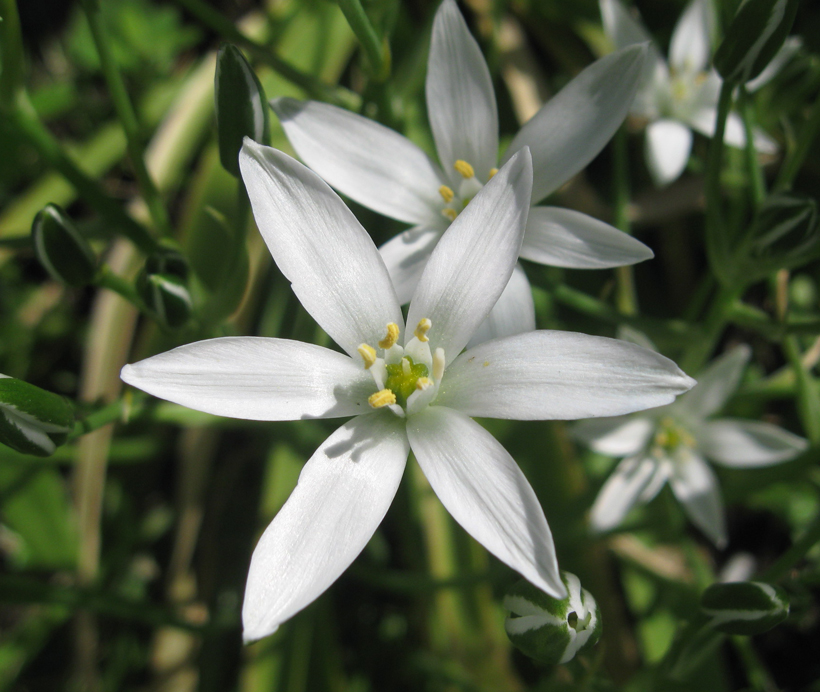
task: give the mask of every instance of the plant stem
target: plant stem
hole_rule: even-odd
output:
[[[820,445],[820,395],[811,374],[802,362],[802,356],[797,337],[789,334],[783,341],[783,348],[788,361],[795,374],[797,386],[797,405],[803,426],[812,445]]]
[[[106,288],[116,293],[136,307],[141,311],[145,312],[145,305],[137,293],[133,283],[121,277],[113,272],[107,265],[103,265],[98,272],[96,279],[96,285]]]
[[[756,578],[760,581],[769,582],[776,582],[785,576],[820,540],[820,515],[818,515],[803,535],[767,569]]]
[[[731,289],[721,286],[714,298],[704,321],[702,330],[698,339],[690,341],[691,345],[680,364],[683,370],[691,374],[700,371],[712,353],[723,331],[728,320],[732,306],[742,294],[743,289]]]
[[[758,162],[757,151],[754,144],[754,133],[750,105],[750,99],[745,87],[740,85],[740,111],[744,126],[746,142],[744,150],[748,172],[750,179],[751,191],[754,208],[759,209],[766,197],[765,181],[762,170]]]
[[[126,416],[130,418],[140,413],[147,399],[147,395],[142,392],[134,390],[113,402],[104,406],[76,421],[74,429],[69,435],[69,439],[74,439],[114,422],[123,420]]]
[[[87,18],[113,104],[126,136],[128,152],[139,187],[147,205],[155,226],[160,233],[167,236],[171,234],[171,226],[167,211],[158,190],[147,169],[140,139],[141,129],[123,80],[115,61],[106,29],[103,23],[98,0],[80,0]]]
[[[802,127],[795,146],[788,154],[775,185],[775,191],[789,190],[811,148],[812,143],[820,130],[820,95],[813,104],[809,118]]]
[[[622,127],[616,133],[613,142],[614,215],[614,223],[615,227],[627,234],[631,234],[631,226],[628,213],[630,198],[629,171],[626,128]],[[633,266],[616,267],[617,296],[616,301],[619,309],[623,314],[632,316],[638,313],[637,299],[634,282]]]
[[[352,30],[356,35],[367,57],[372,77],[379,82],[385,81],[390,74],[390,55],[388,43],[380,40],[370,20],[361,4],[360,0],[336,0],[339,6]]]

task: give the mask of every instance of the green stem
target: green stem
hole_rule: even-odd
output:
[[[144,252],[149,253],[156,249],[156,242],[143,226],[134,220],[123,208],[120,203],[109,197],[96,180],[91,178],[70,158],[61,145],[39,119],[26,96],[22,94],[16,99],[15,106],[10,113],[10,121],[31,145],[35,147],[42,157],[74,186],[79,195]]]
[[[627,234],[631,234],[631,226],[628,211],[631,196],[630,191],[627,140],[626,128],[622,127],[617,132],[613,141],[614,218],[615,227]],[[616,301],[619,309],[623,314],[632,316],[637,314],[638,310],[637,299],[634,282],[633,266],[616,267],[617,296]]]
[[[107,265],[102,265],[95,278],[95,285],[106,288],[116,293],[136,307],[141,311],[145,311],[145,305],[139,296],[132,282],[125,279],[114,273]]]
[[[752,198],[755,209],[759,209],[766,197],[766,187],[762,169],[758,162],[758,157],[754,142],[754,132],[750,104],[750,99],[745,87],[740,85],[740,111],[744,126],[745,134],[745,146],[744,151],[747,168],[750,179]]]
[[[147,395],[142,392],[129,390],[129,394],[109,404],[104,406],[76,421],[74,429],[69,436],[69,439],[74,439],[110,424],[119,421],[123,421],[126,416],[129,418],[138,415],[147,399]]]
[[[171,235],[171,226],[167,211],[158,190],[149,173],[146,166],[141,143],[141,129],[135,112],[113,55],[108,35],[103,23],[98,0],[80,0],[87,18],[113,104],[126,136],[128,152],[138,184],[157,230],[163,235]]]
[[[336,0],[339,6],[352,30],[356,35],[367,57],[373,78],[379,82],[385,81],[390,74],[390,58],[389,47],[386,41],[380,40],[371,22],[359,0]]]
[[[818,96],[812,107],[810,116],[801,129],[795,146],[789,153],[777,179],[774,190],[781,191],[790,189],[802,165],[810,151],[813,142],[820,131],[820,96]]]
[[[311,75],[297,69],[271,52],[268,47],[248,37],[220,13],[202,0],[175,0],[183,7],[192,14],[201,22],[228,40],[244,47],[259,61],[267,65],[283,77],[305,91],[310,97],[354,110],[358,108],[359,98],[355,93],[341,87],[330,87]]]
[[[820,540],[820,515],[818,515],[803,535],[767,569],[756,578],[760,581],[769,582],[777,582],[786,575]]]
[[[795,374],[797,387],[797,405],[803,426],[812,445],[820,445],[820,395],[810,372],[804,367],[797,337],[791,334],[784,339],[783,346],[786,357]]]
[[[720,287],[712,302],[710,309],[706,316],[699,338],[690,342],[690,346],[680,364],[682,369],[690,374],[699,372],[702,368],[712,353],[728,321],[732,306],[742,293],[743,289],[731,289]]]
[[[5,104],[14,103],[16,95],[23,89],[23,46],[16,0],[2,0],[0,15],[3,19],[0,23],[0,63],[0,109]]]

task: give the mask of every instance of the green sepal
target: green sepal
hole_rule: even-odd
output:
[[[768,631],[785,620],[789,613],[789,600],[784,591],[778,587],[760,582],[736,582],[714,584],[706,589],[701,598],[701,608],[711,619],[710,625],[714,630],[728,634],[753,635]]]
[[[579,651],[587,650],[596,644],[602,634],[602,621],[600,611],[592,595],[581,586],[577,576],[563,571],[561,577],[568,593],[566,598],[558,599],[548,595],[523,578],[508,589],[503,602],[510,614],[505,621],[505,628],[512,643],[526,655],[544,664],[551,665],[569,662]]]
[[[0,376],[0,442],[21,453],[39,456],[49,456],[65,441],[74,424],[74,412],[72,404],[64,397],[47,391],[21,380],[5,376]]]
[[[60,207],[54,204],[48,204],[35,216],[32,226],[32,240],[36,256],[43,266],[54,279],[69,286],[78,287],[93,283],[97,268],[97,260],[88,242],[78,231],[70,219]]]
[[[715,53],[713,65],[724,80],[734,83],[744,83],[758,76],[769,63],[785,42],[795,18],[798,6],[798,0],[746,0],[741,5],[732,21],[727,28],[725,37]]]
[[[164,326],[175,330],[185,325],[191,317],[192,309],[192,300],[186,283],[179,277],[173,274],[148,273],[144,268],[137,277],[136,286],[139,295],[151,315]]]
[[[816,201],[808,196],[792,192],[782,192],[771,195],[765,202],[732,253],[733,257],[723,271],[728,274],[728,280],[733,283],[748,283],[762,278],[779,269],[791,269],[820,258],[820,228]]]
[[[234,45],[224,44],[219,48],[215,74],[215,106],[220,160],[224,168],[236,177],[240,176],[238,157],[245,136],[264,144],[269,140],[269,121],[268,106],[264,91],[256,75],[239,50]]]

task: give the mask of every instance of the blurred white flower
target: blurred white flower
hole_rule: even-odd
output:
[[[792,459],[806,449],[808,441],[777,426],[764,422],[726,418],[711,420],[710,416],[718,412],[737,388],[750,356],[750,348],[739,346],[715,360],[699,377],[695,387],[672,404],[631,416],[583,421],[573,427],[573,435],[598,453],[623,458],[602,488],[591,510],[591,523],[594,530],[600,532],[615,528],[633,506],[652,500],[667,481],[691,521],[720,548],[727,541],[723,505],[717,481],[705,458],[727,467],[748,468],[767,466]]]
[[[382,214],[414,225],[379,248],[403,305],[410,299],[430,254],[450,222],[457,217],[497,169],[527,145],[533,158],[533,204],[544,198],[585,167],[601,150],[624,120],[642,74],[646,47],[632,46],[606,57],[585,69],[521,128],[499,163],[498,122],[495,95],[489,69],[454,0],[443,0],[434,21],[426,82],[426,102],[439,160],[438,165],[411,141],[378,123],[345,110],[318,102],[302,102],[286,97],[270,102],[298,156],[340,193]],[[606,268],[632,264],[654,257],[652,251],[642,243],[607,224],[579,212],[559,207],[537,206],[531,209],[520,256],[535,263],[572,268]],[[535,329],[534,310],[529,282],[520,265],[487,322],[474,337],[472,343]]]
[[[305,465],[295,490],[262,536],[252,558],[243,607],[244,638],[248,641],[266,636],[328,588],[364,548],[384,516],[394,496],[411,449],[440,500],[457,521],[488,550],[546,592],[563,597],[551,533],[534,492],[508,452],[470,416],[532,420],[619,414],[668,402],[694,383],[669,360],[632,344],[572,333],[539,331],[489,342],[460,353],[502,292],[515,266],[529,210],[532,163],[527,149],[512,157],[451,226],[428,262],[409,308],[408,331],[386,268],[370,237],[335,193],[316,174],[284,154],[246,139],[239,162],[257,224],[278,266],[305,308],[345,352],[277,338],[225,337],[189,344],[123,368],[122,379],[156,396],[215,415],[258,420],[353,417],[326,440]]]
[[[645,157],[648,168],[656,184],[662,186],[676,180],[684,170],[690,155],[694,130],[711,137],[715,130],[718,100],[722,82],[716,71],[710,67],[713,26],[712,7],[709,0],[693,0],[686,7],[673,32],[669,52],[669,62],[664,60],[654,43],[650,46],[642,80],[631,110],[632,114],[648,121],[645,142]],[[651,36],[619,0],[599,0],[604,29],[616,49],[651,40]],[[736,148],[745,146],[745,130],[741,119],[736,113],[729,113],[723,142]],[[754,144],[758,151],[770,154],[777,152],[777,144],[761,131],[755,131]],[[774,76],[775,70],[765,72],[767,80]],[[764,83],[757,78],[753,87],[757,88]],[[778,68],[782,65],[782,58],[775,61]]]

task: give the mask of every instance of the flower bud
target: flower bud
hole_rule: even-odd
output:
[[[238,157],[245,136],[261,143],[266,143],[269,138],[269,124],[268,107],[263,89],[256,75],[239,50],[234,45],[226,44],[219,49],[215,74],[215,104],[219,152],[222,165],[226,170],[236,177],[240,176]]]
[[[0,442],[21,453],[39,456],[49,456],[65,441],[74,424],[73,407],[67,399],[15,378],[0,374]]]
[[[550,665],[568,662],[580,651],[590,648],[599,640],[602,630],[600,611],[592,595],[581,587],[580,580],[573,574],[563,571],[562,578],[569,594],[564,600],[551,597],[525,580],[520,580],[509,589],[502,604],[511,612],[505,622],[505,628],[510,639],[514,645],[531,658]]]
[[[769,584],[758,582],[715,583],[706,589],[701,598],[701,608],[711,619],[710,625],[715,630],[729,634],[751,635],[763,633],[785,620],[789,612],[789,602],[784,590]]]
[[[96,258],[90,246],[61,208],[54,204],[48,204],[35,216],[32,226],[32,240],[37,258],[54,279],[69,286],[78,287],[92,283],[96,272]]]
[[[758,76],[782,47],[790,31],[797,12],[798,0],[746,0],[740,6],[734,18],[727,28],[725,37],[714,56],[714,66],[724,80],[737,83],[744,83]]]
[[[144,268],[139,275],[136,284],[137,290],[147,309],[160,323],[169,328],[174,329],[182,327],[190,318],[192,310],[192,300],[186,284],[178,276],[171,274],[148,273]]]

